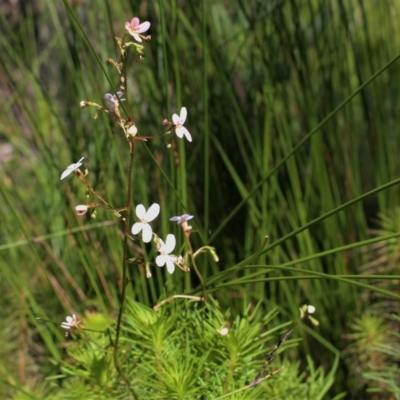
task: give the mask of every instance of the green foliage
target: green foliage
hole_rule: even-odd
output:
[[[79,331],[67,348],[69,359],[63,360],[61,369],[64,375],[53,378],[47,388],[50,392],[45,399],[68,399],[87,398],[92,399],[127,398],[132,387],[140,398],[163,399],[190,399],[205,398],[215,399],[239,389],[243,390],[233,396],[238,399],[271,398],[299,399],[297,398],[321,399],[333,382],[333,375],[326,376],[322,368],[315,369],[312,360],[308,357],[306,370],[299,375],[299,363],[282,360],[279,365],[285,367],[268,380],[252,388],[245,388],[255,377],[268,354],[287,324],[276,325],[277,310],[272,310],[262,318],[256,310],[246,307],[242,316],[236,316],[226,335],[221,335],[218,330],[226,321],[226,315],[218,308],[218,303],[211,299],[209,303],[188,303],[181,299],[165,305],[157,312],[140,303],[129,301],[126,309],[123,333],[121,338],[123,359],[123,381],[115,376],[112,358],[112,345],[108,336]],[[277,363],[273,360],[266,374],[278,368]],[[292,347],[297,340],[288,340],[287,345]],[[105,346],[94,345],[92,341],[96,336],[96,342]]]

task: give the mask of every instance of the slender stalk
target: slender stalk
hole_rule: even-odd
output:
[[[184,223],[182,226],[184,233],[186,242],[189,248],[189,252],[191,260],[191,263],[200,281],[202,288],[204,301],[207,301],[207,293],[206,289],[205,282],[196,264],[196,263],[192,246],[190,240],[190,229],[186,229]]]
[[[127,181],[128,185],[127,194],[126,211],[127,211],[125,220],[123,244],[122,283],[120,298],[120,307],[118,315],[114,348],[114,364],[116,369],[120,375],[123,375],[118,363],[118,355],[119,341],[121,330],[122,316],[125,304],[127,280],[128,266],[128,232],[130,224],[131,205],[132,201],[133,181],[132,177],[134,160],[135,141],[133,137],[129,137],[130,153],[130,161]],[[139,399],[138,398],[131,386],[130,389],[134,394],[135,399]]]
[[[99,195],[93,187],[93,186],[89,184],[86,180],[84,175],[83,175],[79,169],[76,173],[79,178],[87,187],[93,195],[99,199],[102,203],[106,205],[108,209],[113,211],[114,215],[115,215],[120,218],[121,214],[104,199]],[[125,208],[121,208],[120,211],[127,209]]]

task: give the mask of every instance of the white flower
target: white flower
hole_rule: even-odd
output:
[[[136,41],[141,42],[142,42],[142,39],[139,34],[147,31],[150,27],[150,22],[146,21],[140,24],[140,22],[139,18],[133,18],[130,22],[126,22],[125,25],[125,29],[127,29],[129,33]]]
[[[192,142],[192,138],[190,133],[189,132],[183,125],[185,123],[187,115],[187,111],[186,107],[182,107],[180,112],[180,116],[176,115],[178,114],[173,114],[172,119],[175,126],[174,128],[178,137],[181,138],[185,136],[189,142]]]
[[[61,323],[61,327],[64,329],[69,330],[74,327],[77,327],[81,321],[77,320],[76,316],[74,313],[72,316],[68,316],[66,317],[66,321]]]
[[[168,255],[174,250],[176,243],[176,237],[172,234],[168,234],[166,238],[166,242],[165,243],[160,239],[159,243],[158,252],[160,252],[160,255],[156,257],[156,262],[157,266],[161,267],[166,264],[168,272],[171,274],[175,271],[175,267],[174,263],[178,260],[176,256]]]
[[[158,203],[153,203],[147,211],[147,213],[145,207],[141,204],[137,205],[136,210],[136,214],[140,222],[135,223],[132,227],[132,234],[137,235],[142,230],[142,238],[145,243],[150,242],[152,237],[152,229],[148,223],[154,220],[158,216],[160,211],[160,207]]]
[[[83,156],[78,162],[67,167],[67,168],[62,174],[60,178],[60,180],[62,180],[74,171],[79,168],[82,164],[81,162],[84,158]]]
[[[171,218],[170,217],[170,221],[178,222],[176,223],[182,225],[184,222],[193,218],[193,216],[188,214],[184,214],[180,216],[175,216]]]
[[[126,99],[121,97],[123,96],[123,92],[119,91],[117,93],[113,95],[109,93],[105,94],[104,97],[105,100],[108,106],[109,111],[114,112],[115,112],[115,108],[119,107],[119,102],[126,101]]]

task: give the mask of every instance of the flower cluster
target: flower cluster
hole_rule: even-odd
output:
[[[147,211],[142,203],[136,206],[136,215],[139,220],[132,227],[131,231],[133,235],[137,235],[142,231],[142,239],[145,243],[149,243],[152,240],[153,232],[149,222],[153,221],[160,213],[160,205],[154,202]],[[157,246],[157,250],[160,254],[155,259],[157,266],[162,267],[166,265],[169,273],[172,274],[175,269],[175,265],[181,266],[183,260],[182,256],[176,256],[172,253],[176,245],[176,237],[172,234],[168,234],[165,241],[157,237],[156,240]],[[178,224],[185,225],[187,220],[193,218],[193,216],[186,214],[173,217],[169,220],[176,221]]]
[[[135,210],[138,221],[133,224],[131,230],[132,235],[140,235],[144,243],[150,243],[153,239],[158,253],[155,259],[155,264],[159,267],[166,266],[168,273],[172,274],[177,266],[185,271],[190,271],[186,264],[187,255],[183,256],[172,254],[176,246],[176,237],[172,234],[167,234],[165,241],[154,233],[150,223],[156,219],[160,213],[160,205],[154,202],[147,210],[143,204],[138,204]],[[127,138],[131,140],[138,134],[138,130],[132,118],[125,119],[121,117],[119,109],[121,102],[126,101],[123,91],[118,91],[114,93],[106,93],[103,97],[106,104],[106,108],[96,103],[88,101],[81,101],[79,105],[83,108],[90,106],[108,113],[113,117],[117,117],[119,125],[123,128]],[[192,143],[192,137],[185,125],[188,113],[186,107],[182,107],[179,114],[175,113],[172,116],[172,122],[164,119],[164,125],[168,125],[168,133],[173,130],[178,138],[185,138]],[[150,40],[151,35],[142,35],[150,29],[150,22],[146,21],[141,23],[137,17],[125,23],[125,28],[135,41],[139,43]],[[79,161],[68,166],[60,176],[61,181],[73,172],[77,174],[83,183],[87,184],[89,190],[105,204],[107,209],[114,210],[111,206],[97,194],[85,180],[88,170],[83,173],[78,169],[82,166],[83,156]],[[187,222],[194,217],[188,214],[170,218],[170,221],[176,222],[182,227],[186,240],[190,234],[191,228]],[[67,316],[65,321],[60,326],[66,330],[66,337],[73,328],[79,328],[80,322],[74,313],[71,316]],[[124,56],[126,47],[133,45],[139,53],[141,59],[143,55],[143,46],[133,42],[126,42],[122,39],[116,38],[121,50],[122,57]],[[75,207],[75,213],[79,216],[85,215],[90,208],[97,207],[96,203],[80,204]],[[107,64],[115,66],[121,76],[123,63],[107,58]],[[150,262],[145,262],[146,276],[151,278]],[[121,90],[126,90],[122,84]]]

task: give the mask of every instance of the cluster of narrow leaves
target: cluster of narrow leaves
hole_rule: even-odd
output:
[[[272,363],[270,358],[262,373],[271,374],[279,367],[279,372],[268,385],[252,385],[266,354],[274,355],[279,361],[280,343],[280,332],[287,332],[287,323],[265,331],[265,327],[277,325],[273,322],[279,313],[275,308],[261,318],[251,312],[252,307],[248,307],[244,315],[235,319],[230,326],[225,326],[228,315],[221,312],[217,302],[211,298],[208,303],[175,302],[157,312],[138,302],[128,301],[122,332],[123,354],[123,371],[127,379],[124,383],[115,373],[112,357],[112,344],[107,333],[88,332],[85,339],[73,341],[67,349],[68,356],[62,365],[63,376],[68,378],[63,381],[56,377],[52,384],[59,380],[60,386],[49,395],[49,399],[81,398],[102,400],[128,398],[131,386],[139,398],[167,399],[180,398],[197,398],[218,399],[236,391],[235,399],[280,398],[296,400],[300,398],[315,399],[324,394],[333,382],[333,377],[325,376],[322,369],[315,369],[310,359],[308,367],[309,376],[306,382],[298,373],[298,364],[285,360],[283,369],[281,361]],[[295,345],[295,340],[288,340],[282,347]]]

